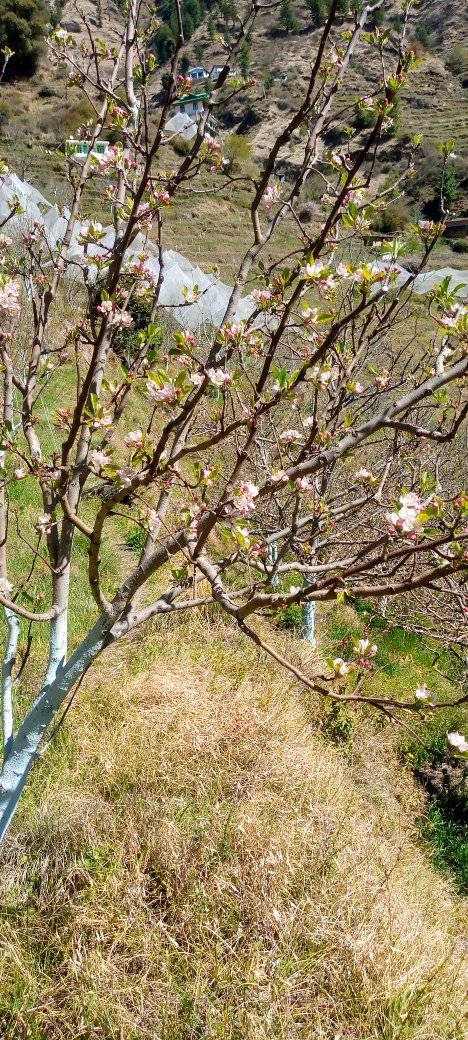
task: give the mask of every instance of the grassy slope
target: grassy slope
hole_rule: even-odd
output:
[[[388,728],[376,742],[366,721],[344,754],[317,735],[318,710],[218,618],[195,618],[176,630],[164,623],[142,633],[129,648],[111,652],[80,694],[79,703],[45,764],[38,767],[14,831],[4,851],[1,875],[0,1016],[3,1037],[63,1040],[69,1037],[180,1040],[288,1040],[338,1037],[342,1040],[454,1040],[462,1037],[463,991],[460,963],[462,907],[413,842],[413,814],[419,800],[398,768]]]

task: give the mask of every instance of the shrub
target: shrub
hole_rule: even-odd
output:
[[[4,79],[11,80],[18,77],[30,77],[35,72],[41,50],[48,19],[48,11],[44,0],[2,0],[0,11],[0,48],[9,47],[14,53],[7,65]]]
[[[247,78],[249,72],[250,64],[250,47],[248,43],[244,42],[241,49],[239,59],[240,69],[244,78]]]
[[[417,26],[415,34],[416,38],[425,50],[431,50],[432,40],[430,32],[425,24],[422,23]]]
[[[172,146],[174,150],[179,156],[184,157],[188,155],[190,151],[192,143],[191,141],[181,137],[177,135],[172,142]]]
[[[280,13],[279,19],[281,27],[288,33],[297,33],[301,27],[296,17],[290,0],[281,0]]]
[[[307,0],[307,6],[311,16],[311,20],[314,27],[319,27],[325,22],[326,16],[326,8],[324,0]]]
[[[468,254],[468,240],[464,239],[458,239],[449,241],[450,246],[453,251],[460,254]]]
[[[443,182],[442,189],[445,205],[450,209],[453,204],[459,199],[459,180],[454,170],[448,167],[444,170],[443,177]]]
[[[455,46],[446,60],[446,65],[453,75],[460,76],[464,76],[468,69],[468,47],[463,45]]]
[[[353,124],[357,130],[371,129],[375,124],[377,119],[377,115],[376,111],[362,107],[359,103],[359,101],[356,101],[354,108]]]
[[[279,628],[287,630],[301,630],[303,627],[302,606],[296,604],[292,604],[277,614],[277,623]]]
[[[250,157],[251,153],[251,145],[249,140],[244,136],[233,133],[226,140],[223,145],[223,154],[230,162],[230,166],[231,170],[239,170]]]
[[[404,229],[408,220],[408,214],[404,206],[400,203],[395,203],[389,205],[386,209],[376,214],[373,223],[374,230],[384,233],[395,233]]]
[[[266,95],[270,93],[275,81],[273,74],[269,69],[263,76],[263,82]]]
[[[0,134],[3,133],[11,119],[11,118],[14,113],[11,105],[6,101],[2,101],[0,104]]]

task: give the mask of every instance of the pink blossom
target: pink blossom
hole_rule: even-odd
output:
[[[233,498],[233,502],[235,507],[242,515],[246,515],[250,512],[255,509],[255,499],[259,493],[259,488],[254,484],[250,482],[244,482],[239,485],[239,487]]]
[[[333,660],[333,669],[336,675],[343,677],[347,675],[351,670],[353,666],[352,664],[339,657]]]
[[[152,534],[156,533],[159,529],[161,525],[161,520],[157,513],[157,511],[153,509],[149,509],[147,515],[145,519],[145,526],[148,531]]]
[[[160,387],[151,380],[149,380],[146,385],[148,394],[154,401],[172,403],[177,399],[178,393],[177,388],[171,384],[166,384]]]
[[[452,731],[454,732],[447,733],[447,739],[450,744],[459,752],[463,754],[468,753],[468,742],[463,734],[462,734],[457,731]]]
[[[262,199],[262,203],[265,210],[269,212],[276,202],[280,201],[281,197],[279,185],[275,184],[273,185],[268,185],[263,195]]]
[[[137,429],[128,433],[125,439],[126,446],[130,448],[134,448],[141,447],[143,442],[143,434],[141,429]]]
[[[100,450],[95,449],[90,452],[88,458],[89,465],[94,469],[99,470],[104,466],[112,463],[112,456],[105,452]]]
[[[283,444],[287,445],[301,440],[301,433],[297,430],[293,429],[289,429],[284,431],[280,435],[280,440]]]
[[[366,638],[360,638],[357,642],[353,648],[353,652],[355,655],[362,656],[367,655],[367,657],[371,657],[376,655],[378,648],[376,644],[371,645],[370,640]]]
[[[418,532],[423,525],[419,515],[423,512],[424,507],[418,495],[414,491],[400,496],[399,501],[399,508],[385,517],[392,531],[413,534]]]
[[[209,368],[207,371],[207,376],[208,374],[210,380],[215,386],[220,387],[232,383],[232,377],[230,373],[224,370],[220,369]]]
[[[376,376],[375,379],[376,384],[380,389],[384,389],[387,385],[389,381],[390,377],[390,373],[387,369],[383,369],[381,373]]]
[[[273,298],[273,294],[270,290],[266,289],[256,289],[251,293],[251,297],[253,301],[260,304],[264,304],[268,302]]]
[[[109,320],[109,325],[116,328],[127,328],[131,326],[133,321],[132,315],[127,311],[120,310],[116,310],[112,315]]]
[[[19,310],[20,306],[19,301],[19,284],[14,281],[6,275],[0,275],[0,310]]]
[[[308,477],[304,476],[296,479],[295,481],[295,485],[298,491],[308,491],[312,490],[313,485]]]
[[[50,513],[46,513],[40,516],[36,524],[36,529],[41,533],[46,534],[50,534],[51,531],[56,522],[52,520]]]

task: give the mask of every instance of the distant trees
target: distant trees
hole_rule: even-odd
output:
[[[152,41],[152,46],[156,52],[160,62],[164,63],[170,59],[175,52],[178,35],[178,24],[175,6],[172,0],[162,0],[158,5],[158,16],[162,21]],[[194,32],[202,22],[208,12],[215,6],[213,0],[182,0],[181,7],[183,16],[185,41],[189,40]],[[210,32],[214,32],[214,22],[211,17],[210,21],[211,25]]]
[[[0,7],[0,49],[7,48],[14,52],[8,63],[5,73],[5,79],[9,80],[19,77],[29,77],[35,72],[50,14],[44,0],[2,0]]]
[[[326,8],[324,0],[307,0],[307,6],[309,10],[314,27],[319,27],[325,22],[326,16]]]
[[[239,58],[239,63],[242,74],[245,80],[248,76],[250,65],[250,45],[246,42],[244,42],[241,48]]]
[[[286,32],[298,32],[300,25],[296,17],[290,0],[282,0],[280,10],[279,20],[282,27]]]
[[[452,168],[448,167],[443,170],[442,177],[442,184],[441,191],[445,210],[450,210],[459,197],[459,180],[455,172]]]

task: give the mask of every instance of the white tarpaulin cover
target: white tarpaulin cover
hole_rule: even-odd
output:
[[[163,254],[163,277],[160,294],[160,303],[169,309],[179,324],[191,330],[205,323],[217,326],[222,322],[233,288],[205,273],[176,251],[167,249]],[[15,173],[11,173],[0,182],[0,221],[8,216],[13,199],[17,197],[24,212],[9,220],[6,230],[26,230],[36,220],[44,225],[50,249],[55,250],[64,236],[69,216],[69,209],[59,210],[56,204],[49,203],[36,188],[23,181]],[[460,296],[468,296],[468,271],[446,268],[420,275],[415,279],[414,290],[419,294],[427,293],[448,276],[453,279],[453,284],[461,285]],[[105,236],[96,244],[84,246],[79,240],[83,224],[76,221],[69,249],[69,258],[79,261],[86,251],[92,256],[113,246],[114,230],[111,225],[105,229]],[[159,273],[159,254],[154,244],[145,240],[142,234],[138,234],[124,256],[127,262],[142,253],[149,254],[147,265],[157,279]],[[238,303],[233,320],[246,320],[256,307],[248,295]],[[178,120],[177,126],[187,123],[188,116],[178,112],[167,125],[167,129],[174,129],[169,125]],[[403,284],[409,273],[402,267],[396,284]]]

